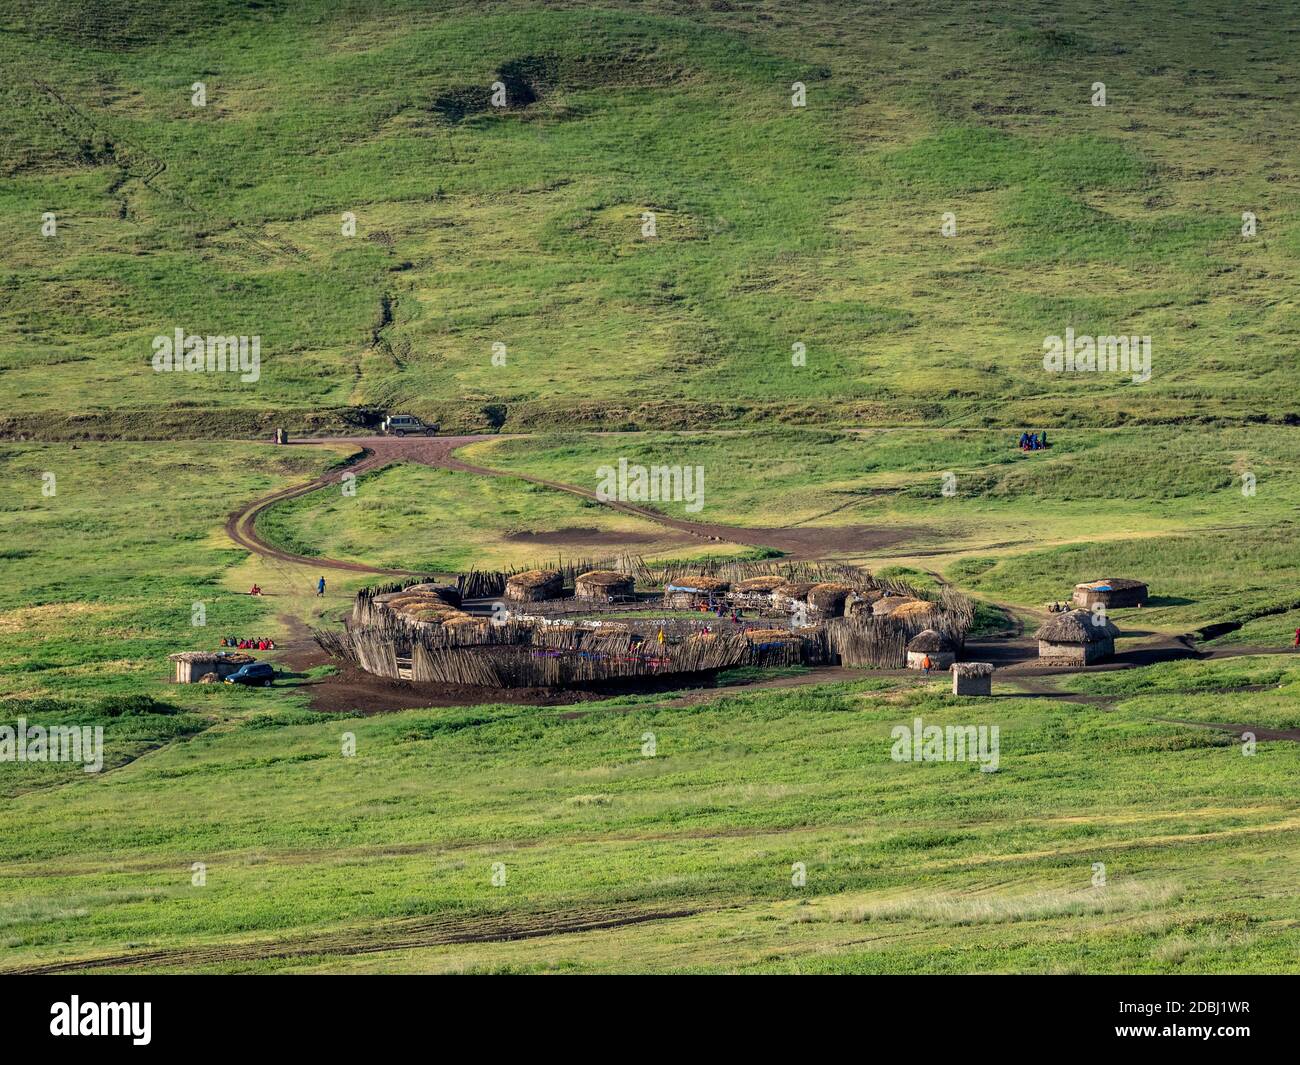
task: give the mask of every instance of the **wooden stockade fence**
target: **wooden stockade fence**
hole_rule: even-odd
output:
[[[706,673],[745,664],[794,664],[804,659],[803,640],[789,641],[789,646],[756,645],[740,634],[686,639],[676,644],[659,645],[654,639],[640,639],[633,634],[563,627],[545,627],[508,622],[498,625],[464,627],[464,631],[394,623],[354,627],[341,631],[313,631],[317,643],[327,652],[378,676],[424,682],[491,687],[551,687],[600,680],[674,674]]]
[[[448,629],[392,621],[340,630],[314,630],[315,641],[327,652],[377,676],[421,682],[492,687],[551,687],[609,679],[712,672],[737,666],[834,665],[904,668],[907,641],[934,622],[884,617],[835,618],[813,628],[766,638],[751,638],[742,632],[694,634],[660,645],[656,639],[632,633],[510,622]]]
[[[945,586],[932,600],[904,582],[875,579],[857,567],[816,563],[726,562],[650,566],[634,555],[611,560],[561,560],[542,567],[559,571],[569,586],[577,575],[592,569],[611,569],[632,574],[643,588],[661,588],[675,578],[703,574],[734,582],[771,574],[792,581],[835,582],[921,600],[925,606],[884,616],[867,614],[830,618],[810,627],[751,638],[741,631],[698,632],[695,620],[666,618],[654,628],[664,631],[664,643],[641,622],[586,625],[536,619],[465,619],[458,624],[427,624],[376,599],[419,582],[400,581],[360,590],[346,631],[314,631],[315,640],[325,651],[377,676],[421,682],[490,687],[551,687],[610,679],[713,672],[742,665],[839,665],[905,668],[907,643],[924,629],[935,629],[960,649],[973,621],[972,601]],[[472,571],[456,578],[455,585],[465,599],[492,599],[501,595],[511,574],[538,567],[508,571]],[[528,603],[527,613],[566,614],[541,603]],[[584,603],[581,612],[591,616],[592,606]]]

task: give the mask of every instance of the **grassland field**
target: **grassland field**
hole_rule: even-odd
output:
[[[981,968],[1039,972],[1289,970],[1294,963],[1295,743],[1264,741],[1249,759],[1228,734],[1175,721],[1297,728],[1297,664],[1282,656],[1189,663],[1062,680],[1060,690],[1097,698],[1088,705],[1006,693],[994,702],[940,697],[938,683],[882,678],[777,691],[724,691],[704,702],[638,695],[585,706],[577,719],[546,707],[491,706],[345,718],[311,712],[293,681],[271,691],[166,684],[165,653],[228,630],[285,633],[281,617],[327,618],[366,577],[334,574],[325,600],[312,595],[313,571],[248,556],[222,540],[219,516],[240,501],[336,467],[341,451],[244,444],[126,445],[7,445],[3,473],[26,497],[6,505],[0,638],[4,719],[104,723],[108,770],[95,777],[61,765],[5,766],[5,795],[14,821],[0,852],[5,969],[118,957],[107,969],[136,969],[131,953],[163,951],[151,971],[618,971],[632,955],[649,971],[947,972]],[[514,522],[466,504],[467,493],[515,483],[402,465],[360,478],[355,498],[328,490],[285,504],[287,528],[339,529],[389,545],[500,543]],[[1288,589],[1262,565],[1288,484],[1284,451],[1266,455],[1264,432],[1248,457],[1261,474],[1257,496],[1247,499],[1221,477],[1193,478],[1184,503],[1208,531],[1186,526],[1153,555],[1171,592],[1144,615],[1180,629],[1219,604],[1196,578],[1204,554],[1225,565],[1222,525],[1236,506],[1236,542],[1270,604]],[[892,479],[905,522],[936,522],[935,507],[967,506],[974,539],[998,533],[997,485],[1034,486],[1037,476],[978,439],[933,444],[961,482],[986,485],[993,516],[979,516],[978,500],[935,496],[904,442],[814,432],[796,453],[840,488]],[[900,765],[888,760],[889,729],[920,714],[929,722],[998,723],[1003,735],[1001,771],[983,775],[970,766]],[[1033,603],[1052,557],[1077,548],[1053,544],[927,561],[931,570],[1011,605]],[[474,446],[475,459],[563,475],[588,461],[580,443],[565,437]],[[505,493],[534,532],[575,520],[563,493]],[[708,437],[710,467],[801,436]],[[763,485],[709,498],[710,517],[748,518]],[[491,930],[554,925],[553,934],[508,945]],[[1086,459],[1088,442],[1063,441],[1047,463]],[[363,523],[415,507],[420,512],[386,531]],[[1106,862],[1110,887],[1092,887],[1092,862]],[[41,496],[41,473],[56,471],[58,494]],[[358,757],[341,757],[343,732],[356,735]],[[206,603],[207,629],[192,626],[193,602]],[[834,494],[798,499],[814,516]],[[810,870],[805,888],[790,884],[795,861]],[[1091,550],[1149,544],[1136,528],[1133,537]],[[654,759],[639,753],[649,731],[660,744]],[[205,887],[190,884],[194,861],[207,867]],[[1117,465],[1139,481],[1151,474],[1132,461]],[[254,579],[270,593],[261,601],[243,594]],[[495,862],[505,863],[506,888],[492,886]],[[1219,444],[1228,455],[1245,443],[1229,434]],[[478,928],[485,942],[453,943]],[[1064,519],[1046,509],[1043,531]]]
[[[132,0],[107,13],[77,0],[18,0],[2,18],[0,356],[11,431],[211,436],[365,409],[408,409],[458,429],[667,428],[721,424],[1110,424],[1294,416],[1295,353],[1300,173],[1287,125],[1298,104],[1293,35],[1272,3],[1027,3],[971,11],[943,0],[873,5],[870,15],[833,3],[498,4],[192,0],[162,8]],[[1065,332],[1152,336],[1153,379],[1144,385],[1042,371],[1042,339]],[[150,372],[151,338],[177,327],[201,334],[261,336],[260,380]],[[504,77],[515,103],[491,108],[489,85]],[[1242,211],[1258,217],[1257,238],[1242,238]],[[1108,85],[1107,107],[1090,105],[1094,81]],[[791,107],[793,82],[806,85],[807,106]],[[644,212],[656,214],[656,237],[641,237]],[[41,235],[44,212],[60,220],[54,237]],[[807,366],[791,366],[793,344],[806,345]],[[190,103],[194,81],[206,85],[206,106]],[[955,215],[957,236],[940,235],[943,214]],[[356,216],[356,236],[342,235],[344,212]]]
[[[882,1],[865,10],[821,0],[527,2],[11,0],[0,16],[0,479],[0,718],[104,728],[105,766],[0,762],[0,971],[198,972],[1195,973],[1300,971],[1298,742],[1236,733],[1300,730],[1300,601],[1297,281],[1300,277],[1297,32],[1278,3]],[[1251,654],[996,683],[994,699],[956,698],[925,676],[738,671],[718,689],[625,695],[564,707],[504,704],[321,714],[297,670],[267,689],[171,684],[168,653],[261,634],[300,649],[307,626],[335,624],[377,569],[438,573],[632,552],[657,560],[773,555],[760,546],[708,540],[534,481],[596,489],[599,467],[619,461],[702,467],[703,510],[655,502],[659,515],[744,529],[884,530],[894,537],[836,550],[834,559],[976,598],[980,633],[1040,623],[1043,607],[1088,577],[1139,576],[1152,587],[1147,608],[1114,611],[1123,649],[1216,626],[1202,648]],[[398,461],[340,481],[359,445],[270,446],[268,431],[351,433],[398,409],[488,437],[456,454],[500,477]],[[1152,381],[1043,372],[1042,341],[1065,331],[1151,335]],[[151,338],[174,330],[261,337],[260,378],[152,372]],[[915,720],[1000,729],[1000,766],[892,761],[891,730]],[[258,517],[258,535],[304,562],[244,550],[224,533],[226,518],[258,498],[328,475],[327,487],[278,502]],[[1027,455],[1014,446],[1021,429],[1050,431],[1051,449]],[[511,106],[485,103],[503,78]]]

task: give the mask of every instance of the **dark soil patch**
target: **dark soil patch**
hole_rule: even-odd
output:
[[[530,688],[505,689],[463,685],[425,684],[391,680],[377,677],[345,664],[334,674],[305,684],[312,709],[321,712],[349,713],[355,711],[368,715],[407,709],[494,704],[541,706],[560,706],[603,700],[622,694],[680,690],[693,687],[713,687],[717,677],[711,674],[686,675],[674,674],[661,677],[616,679],[569,689]]]
[[[585,545],[616,546],[652,543],[686,538],[670,535],[599,530],[593,527],[566,527],[556,530],[539,532],[523,531],[509,534],[506,539],[511,542],[553,546],[581,546]]]
[[[628,48],[622,52],[596,55],[564,56],[554,54],[521,56],[501,63],[491,80],[505,87],[505,106],[494,109],[509,112],[524,111],[554,93],[608,88],[612,86],[644,86],[664,85],[683,72],[658,62],[650,53]],[[467,85],[449,89],[434,99],[430,109],[442,121],[454,124],[493,110],[491,85]]]

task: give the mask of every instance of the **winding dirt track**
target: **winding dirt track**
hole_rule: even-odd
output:
[[[921,530],[903,527],[842,526],[836,527],[743,527],[678,519],[633,503],[601,500],[591,489],[516,472],[467,463],[455,457],[456,450],[472,443],[509,437],[487,436],[393,437],[385,436],[302,439],[293,445],[349,444],[364,449],[359,458],[345,468],[260,498],[229,515],[224,528],[231,539],[252,552],[284,561],[332,569],[388,575],[416,575],[412,571],[378,568],[359,563],[298,555],[273,546],[259,537],[255,525],[258,515],[274,504],[337,484],[343,471],[359,474],[401,461],[483,476],[510,477],[565,492],[693,537],[711,541],[781,550],[792,560],[820,559],[869,551],[906,540]]]

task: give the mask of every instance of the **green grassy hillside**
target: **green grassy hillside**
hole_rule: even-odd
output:
[[[1239,678],[1186,668],[1160,675],[1161,698],[1115,693],[1112,705],[1083,706],[1040,699],[956,700],[903,680],[731,694],[701,705],[653,695],[587,706],[577,718],[551,708],[491,707],[408,712],[366,719],[215,709],[206,732],[73,787],[29,790],[10,799],[11,827],[0,840],[1,969],[114,956],[113,969],[205,971],[384,971],[1175,972],[1296,971],[1298,938],[1293,899],[1300,831],[1292,793],[1300,746],[1264,741],[1251,758],[1227,734],[1159,720],[1195,716],[1200,701],[1215,699],[1214,719],[1256,723],[1253,695],[1231,692]],[[935,724],[998,724],[1001,750],[996,774],[967,763],[893,762],[890,729],[917,716]],[[1295,705],[1296,667],[1276,658],[1263,682]],[[344,731],[356,736],[356,756],[341,755]]]
[[[1068,2],[1061,4],[880,3],[863,12],[824,2],[546,4],[227,2],[95,5],[76,0],[20,1],[0,16],[0,367],[10,429],[70,431],[65,414],[95,414],[82,428],[116,434],[209,432],[364,407],[412,409],[455,425],[688,427],[739,421],[1000,424],[1265,417],[1295,412],[1300,169],[1288,124],[1300,101],[1300,82],[1280,3]],[[1042,341],[1071,327],[1078,333],[1150,335],[1153,380],[1139,385],[1118,374],[1050,374],[1042,369]],[[151,371],[151,338],[174,331],[261,337],[261,379]],[[1255,238],[1240,235],[1243,210],[1259,217]],[[1095,81],[1106,83],[1107,107],[1090,105]],[[793,82],[806,85],[806,107],[790,106]],[[792,344],[806,345],[807,366],[791,366]],[[193,83],[205,83],[207,106],[191,105]],[[43,213],[55,213],[57,234],[41,236]],[[344,212],[356,215],[356,236],[342,236]],[[656,236],[642,236],[643,213],[654,212]],[[941,235],[944,212],[955,215],[956,236]],[[489,102],[499,80],[508,107]]]

